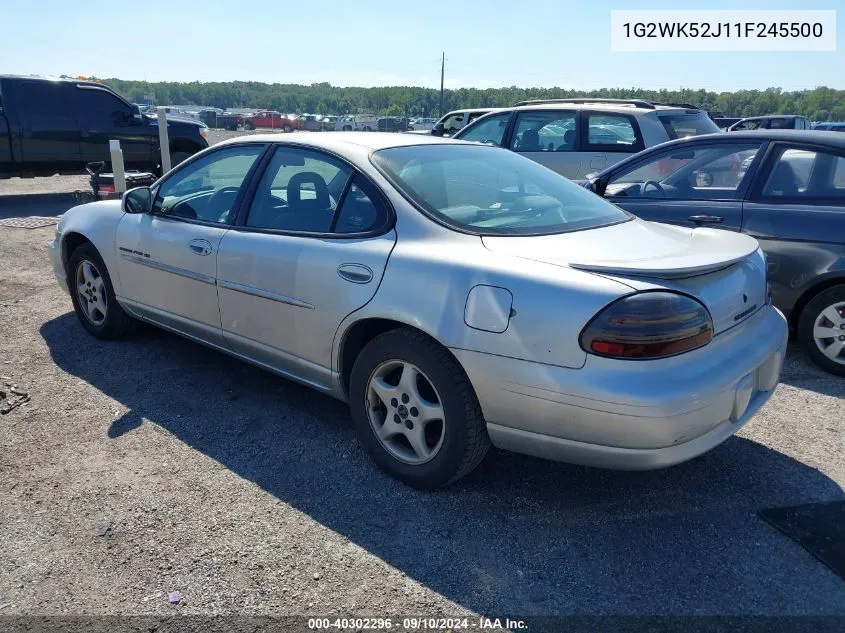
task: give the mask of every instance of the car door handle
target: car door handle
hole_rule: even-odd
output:
[[[720,224],[723,222],[723,218],[719,216],[703,215],[692,215],[694,216],[689,216],[689,220],[698,223]]]
[[[373,270],[363,264],[351,263],[341,264],[337,270],[339,276],[344,279],[353,283],[361,284],[365,284],[369,282],[373,279]]]
[[[212,247],[211,243],[204,239],[195,239],[190,241],[188,246],[193,253],[204,256],[208,255],[212,252]]]

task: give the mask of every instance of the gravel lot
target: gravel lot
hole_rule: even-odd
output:
[[[0,419],[0,614],[362,614],[531,616],[552,614],[845,615],[845,583],[798,545],[755,516],[763,508],[845,498],[845,381],[816,370],[796,348],[790,349],[781,385],[770,403],[736,438],[693,462],[655,473],[618,473],[559,464],[493,451],[474,474],[445,491],[420,494],[377,472],[358,447],[345,406],[322,395],[154,328],[142,326],[130,340],[104,343],[85,334],[52,277],[44,250],[53,228],[31,230],[0,228],[0,373],[32,392],[32,401]],[[185,599],[177,608],[168,604],[168,593],[178,589]]]

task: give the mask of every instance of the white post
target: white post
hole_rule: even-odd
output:
[[[167,126],[166,112],[166,108],[160,105],[157,109],[157,115],[159,126],[159,136],[161,152],[161,156],[162,174],[167,173],[171,168],[171,164],[169,146],[169,138]]]
[[[126,183],[123,156],[119,140],[109,140],[109,145],[115,192],[122,195],[126,190]]]

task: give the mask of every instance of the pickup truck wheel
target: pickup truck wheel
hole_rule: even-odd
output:
[[[249,131],[257,129],[254,123],[255,122],[246,122],[244,125],[244,129]]]
[[[352,127],[349,125],[344,125],[343,127],[343,131],[352,131]]]
[[[283,127],[283,131],[286,133],[290,133],[293,132],[293,127],[289,124],[285,124]]]
[[[366,345],[355,361],[350,378],[349,399],[352,416],[360,442],[378,466],[392,476],[416,488],[432,489],[449,484],[468,474],[480,464],[490,445],[485,422],[475,393],[464,370],[448,350],[421,332],[407,327],[380,334]]]
[[[798,337],[810,359],[826,371],[836,375],[845,376],[845,285],[840,285],[828,289],[820,293],[805,306],[800,315],[798,329]]]
[[[116,300],[111,280],[105,265],[96,248],[91,243],[85,243],[76,248],[71,255],[68,266],[68,284],[74,309],[81,324],[89,333],[99,338],[108,339],[119,338],[127,332],[130,326],[130,318],[123,310]]]

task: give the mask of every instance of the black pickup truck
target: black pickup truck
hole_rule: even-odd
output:
[[[84,174],[88,163],[103,161],[110,165],[109,140],[120,140],[126,168],[159,173],[160,169],[160,155],[158,120],[140,113],[138,108],[101,83],[80,80],[0,75],[0,178],[19,176],[27,177],[60,174]],[[209,145],[206,139],[208,128],[200,122],[169,120],[168,125],[171,164],[175,165]]]

